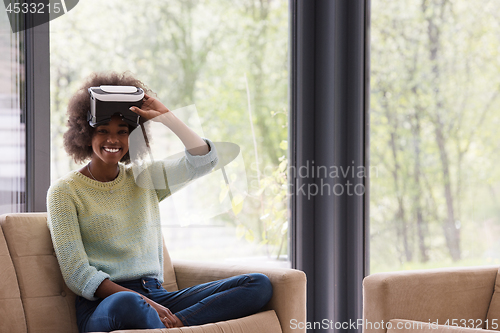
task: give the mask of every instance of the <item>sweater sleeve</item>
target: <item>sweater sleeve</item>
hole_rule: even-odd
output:
[[[215,146],[211,140],[204,138],[202,139],[208,144],[210,149],[208,153],[204,155],[191,155],[186,148],[185,152],[185,156],[175,160],[170,160],[168,159],[163,161],[165,173],[166,181],[168,185],[168,193],[164,195],[160,192],[157,194],[160,201],[164,199],[167,196],[179,190],[191,182],[191,181],[209,173],[218,164],[218,155]]]
[[[67,184],[62,182],[58,182],[49,189],[47,197],[48,219],[48,223],[54,248],[63,277],[67,285],[73,292],[90,300],[98,300],[94,295],[96,290],[104,279],[111,277],[108,274],[98,270],[89,264],[88,258],[83,245],[79,226],[76,206]]]

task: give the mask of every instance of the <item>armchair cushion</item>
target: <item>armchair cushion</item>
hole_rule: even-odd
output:
[[[306,322],[306,277],[304,272],[297,270],[289,269],[257,267],[253,268],[246,266],[214,264],[208,263],[197,263],[178,261],[173,261],[174,268],[179,288],[183,288],[215,280],[227,278],[231,276],[252,272],[265,274],[271,281],[273,288],[273,295],[266,308],[275,310],[279,320],[283,333],[295,333],[298,331],[293,329],[290,322],[294,318],[299,322]]]
[[[112,333],[241,333],[245,332],[272,333],[282,332],[274,311],[270,310],[271,311],[262,312],[249,316],[243,318],[198,326],[186,327],[181,328],[146,330],[125,330],[115,331]]]

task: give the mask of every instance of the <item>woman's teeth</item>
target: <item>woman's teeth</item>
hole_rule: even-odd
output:
[[[104,150],[107,152],[114,153],[116,153],[121,149],[117,148],[108,148],[104,147]]]

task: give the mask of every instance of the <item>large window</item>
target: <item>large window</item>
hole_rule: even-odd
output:
[[[25,162],[26,158],[25,141],[25,108],[24,103],[25,83],[24,32],[13,33],[5,9],[1,8],[0,14],[0,131],[0,214],[25,211]]]
[[[288,231],[287,160],[288,104],[288,2],[283,0],[207,1],[152,1],[109,0],[105,1],[82,1],[70,12],[50,23],[51,64],[51,122],[52,152],[51,177],[52,181],[70,171],[81,167],[71,161],[62,148],[62,135],[65,131],[66,111],[68,100],[89,73],[96,71],[111,70],[121,72],[130,71],[148,85],[165,105],[190,124],[199,134],[218,142],[233,142],[241,148],[241,155],[228,167],[226,176],[236,184],[239,191],[229,193],[227,186],[220,182],[208,188],[192,187],[176,194],[161,204],[164,237],[172,257],[180,259],[214,260],[219,259],[268,261],[289,266]],[[226,210],[206,209],[192,198],[201,195],[225,203]],[[176,146],[173,142],[166,140],[169,149]],[[218,179],[224,179],[219,170]]]
[[[499,167],[500,75],[499,1],[474,1],[418,0],[394,1],[372,0],[371,51],[371,164],[378,172],[371,174],[370,242],[371,272],[458,265],[500,264],[500,171]]]

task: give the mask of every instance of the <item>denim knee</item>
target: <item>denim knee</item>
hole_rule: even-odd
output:
[[[252,280],[252,284],[254,284],[257,292],[259,296],[260,306],[261,307],[265,306],[271,298],[273,294],[273,288],[270,279],[266,275],[259,273],[253,273],[248,275],[250,275]]]
[[[109,305],[109,312],[113,314],[118,318],[124,320],[133,318],[137,320],[145,319],[148,315],[147,311],[143,311],[149,307],[149,306],[143,298],[138,294],[133,292],[127,291],[122,291],[112,295],[113,301]]]

